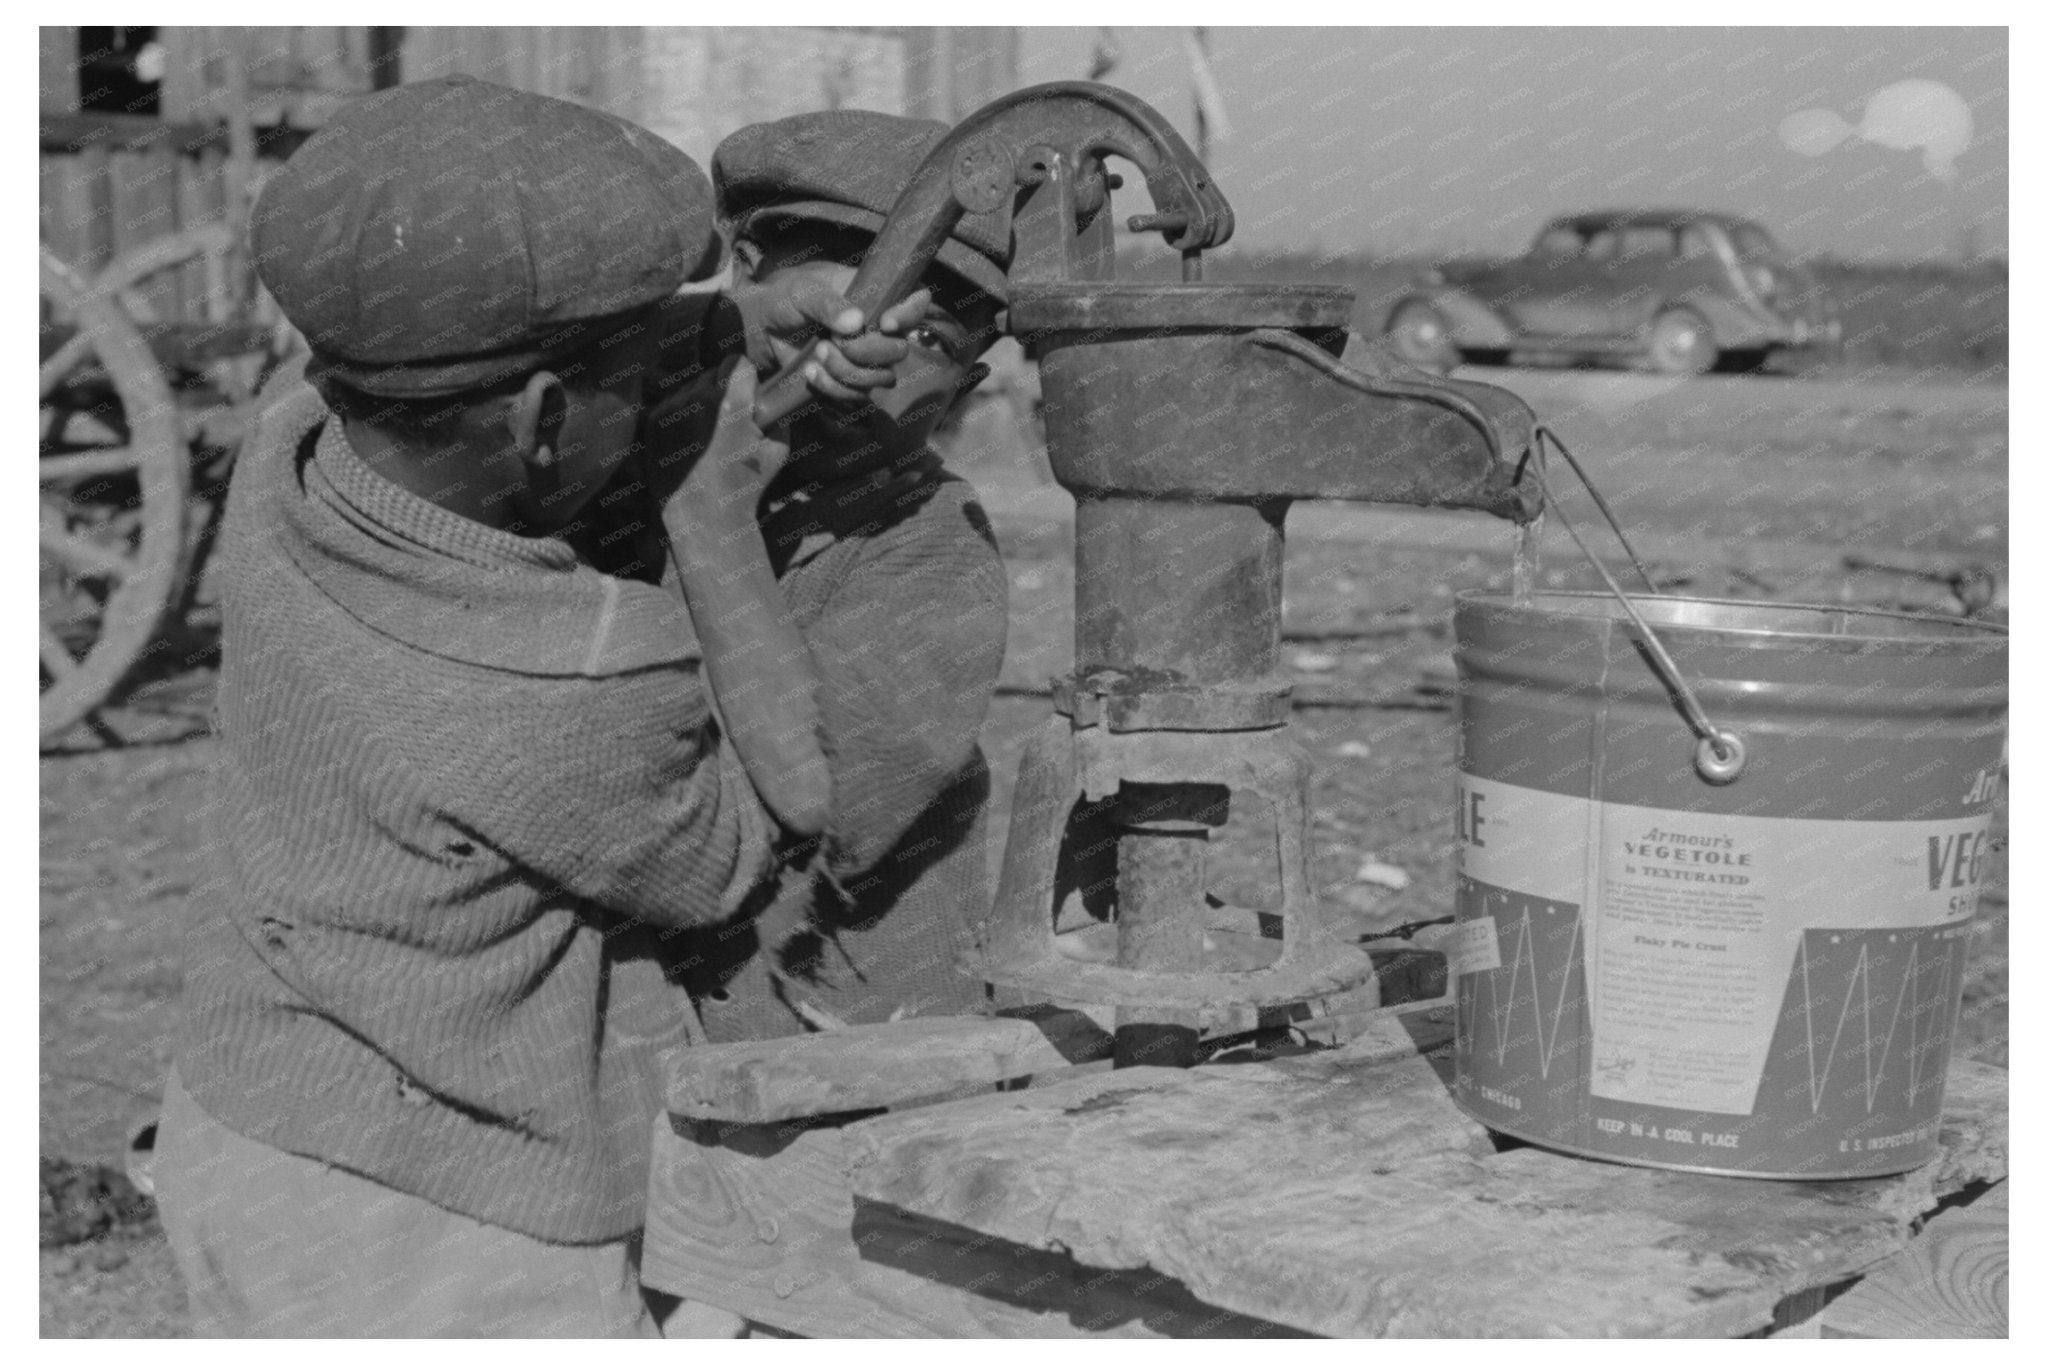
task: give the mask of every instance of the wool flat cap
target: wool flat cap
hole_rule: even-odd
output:
[[[594,109],[460,75],[396,88],[349,105],[271,177],[253,213],[251,237],[259,274],[289,319],[308,339],[316,369],[371,394],[420,397],[458,393],[531,372],[596,340],[610,321],[655,303],[719,264],[720,252],[709,182],[690,156],[643,128]]]
[[[714,151],[711,170],[720,212],[740,235],[797,220],[821,221],[878,233],[898,198],[928,154],[950,130],[943,122],[854,110],[811,113],[743,127],[725,139]],[[938,253],[938,262],[999,300],[1007,300],[1007,271],[1011,256],[1011,211],[1007,204],[998,211],[964,215]]]

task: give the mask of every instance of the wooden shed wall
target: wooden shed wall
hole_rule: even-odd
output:
[[[1016,84],[1017,35],[1014,29],[622,27],[486,27],[200,26],[159,29],[167,60],[160,95],[162,137],[150,137],[151,121],[137,116],[63,116],[77,107],[76,29],[52,25],[39,30],[40,104],[45,116],[40,171],[41,237],[62,258],[90,276],[120,252],[224,214],[227,192],[224,139],[196,146],[185,130],[219,123],[229,109],[233,63],[243,63],[253,119],[259,129],[316,130],[342,105],[379,87],[460,71],[607,110],[652,128],[707,165],[716,142],[744,123],[820,108],[861,108],[955,119]],[[212,312],[195,267],[152,286],[151,296],[174,316]],[[263,164],[275,164],[299,138],[264,135]],[[120,135],[79,141],[75,134],[92,118]]]
[[[906,114],[955,122],[990,101],[1019,87],[1020,31],[1013,27],[921,27],[906,29]]]
[[[642,27],[545,27],[541,28],[411,27],[399,31],[395,52],[400,80],[411,82],[461,73],[580,103],[632,118],[641,101]]]
[[[88,280],[117,257],[174,234],[225,217],[231,183],[225,137],[187,141],[181,125],[159,125],[156,130],[128,135],[139,124],[89,115],[45,116],[45,138],[39,152],[39,234],[42,245]],[[221,322],[235,309],[224,287],[226,262],[196,259],[146,278],[132,293],[143,302],[145,319]],[[69,139],[74,128],[92,128],[115,135],[82,144]],[[266,157],[258,165],[277,164]]]
[[[77,30],[67,25],[40,28],[39,227],[41,242],[88,279],[116,257],[162,238],[225,217],[233,180],[223,126],[230,62],[243,62],[255,123],[301,130],[317,126],[339,105],[371,88],[366,29],[325,27],[191,27],[160,30],[167,61],[159,93],[160,116],[78,111]],[[148,314],[159,318],[219,322],[234,309],[221,262],[196,261],[148,278],[136,292]],[[250,191],[302,139],[289,133],[260,139]]]
[[[361,26],[198,26],[160,29],[159,39],[166,48],[167,66],[160,94],[161,109],[166,119],[209,121],[224,117],[230,64],[239,58],[246,64],[253,119],[259,125],[283,123],[302,128],[318,128],[343,104],[373,89],[374,75],[371,30]]]
[[[1008,28],[784,27],[678,27],[568,28],[418,27],[403,29],[396,60],[403,81],[426,79],[458,71],[605,109],[648,126],[705,163],[721,138],[744,124],[813,109],[861,108],[954,120],[1017,84],[1018,35]]]
[[[901,30],[690,28],[646,29],[643,49],[643,99],[635,118],[707,166],[716,143],[744,124],[817,109],[858,108],[898,114],[906,110],[906,43]]]
[[[76,110],[79,102],[79,86],[77,66],[77,29],[72,26],[41,26],[38,31],[39,65],[39,110],[58,112]]]

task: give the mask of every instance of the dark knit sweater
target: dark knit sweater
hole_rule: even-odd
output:
[[[249,1138],[332,1163],[490,1223],[560,1243],[617,1239],[641,1225],[653,1100],[646,1054],[680,1039],[683,999],[645,960],[650,925],[705,925],[729,916],[774,867],[773,826],[708,715],[689,616],[668,591],[595,572],[559,540],[518,538],[443,511],[379,476],[356,457],[312,390],[301,387],[269,410],[238,458],[223,537],[223,639],[217,722],[224,750],[218,805],[222,885],[202,906],[189,946],[180,1075],[204,1109]]]
[[[990,895],[984,831],[990,775],[978,741],[1002,662],[1007,624],[1007,578],[987,519],[969,486],[929,456],[873,488],[823,489],[779,503],[762,522],[787,603],[820,674],[821,731],[834,774],[833,863],[841,884],[787,879],[766,919],[796,920],[787,910],[806,909],[821,932],[763,948],[750,933],[680,935],[700,962],[693,973],[706,1035],[714,1043],[802,1032],[805,1021],[766,970],[761,955],[777,951],[807,1002],[848,1023],[878,1022],[897,1015],[970,1013],[982,1004],[982,988],[958,970],[957,960]]]

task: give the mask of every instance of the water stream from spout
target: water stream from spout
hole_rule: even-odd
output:
[[[1540,512],[1532,519],[1517,528],[1511,578],[1512,602],[1517,607],[1526,605],[1539,584],[1540,558],[1540,542],[1546,513]]]

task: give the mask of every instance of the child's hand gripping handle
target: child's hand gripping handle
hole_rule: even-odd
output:
[[[1235,215],[1200,161],[1158,111],[1123,90],[1087,82],[1056,82],[1015,91],[986,105],[959,123],[934,147],[899,197],[858,271],[847,296],[869,321],[918,281],[965,212],[993,212],[1013,200],[1021,178],[1057,192],[1065,213],[1043,217],[1027,243],[1020,220],[1016,255],[1043,261],[1069,259],[1070,239],[1107,199],[1091,202],[1073,180],[1110,153],[1132,160],[1143,174],[1156,211],[1147,224],[1185,255],[1220,246],[1232,236]],[[754,415],[764,431],[786,420],[807,402],[807,356],[788,365],[762,388]],[[1043,156],[1049,153],[1061,164],[1059,175],[1050,176]]]
[[[905,302],[966,210],[954,188],[953,156],[949,140],[934,151],[906,187],[891,212],[890,223],[902,218],[922,225],[915,235],[884,230],[862,261],[845,297],[869,325],[883,331],[900,330],[916,321],[893,316],[895,305]],[[789,419],[813,399],[811,367],[821,362],[808,350],[759,387],[753,411],[755,424],[765,433]],[[1005,178],[1002,192],[1006,197],[1010,188]]]

